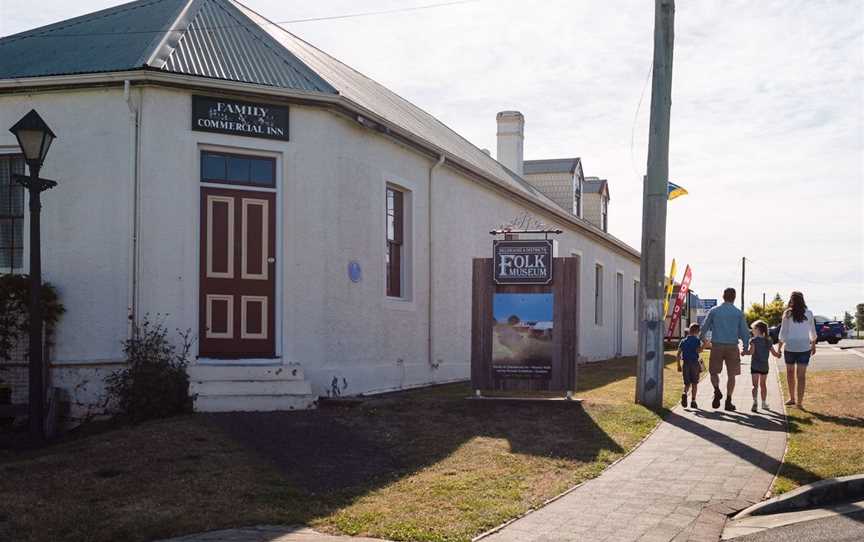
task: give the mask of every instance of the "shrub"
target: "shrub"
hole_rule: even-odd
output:
[[[28,336],[30,322],[29,317],[30,283],[30,275],[20,275],[6,274],[0,276],[0,360],[9,361],[12,353],[21,339]],[[47,282],[42,285],[41,291],[42,315],[44,323],[45,339],[46,344],[51,345],[54,332],[58,321],[65,309],[59,301],[59,297],[55,287]]]
[[[168,332],[161,320],[151,321],[148,314],[141,324],[134,324],[132,337],[123,343],[123,350],[127,360],[127,367],[106,377],[109,399],[116,404],[122,415],[134,422],[180,414],[191,410],[191,400],[188,394],[189,381],[186,369],[192,344],[191,330],[177,331],[180,341],[179,348],[168,339]]]

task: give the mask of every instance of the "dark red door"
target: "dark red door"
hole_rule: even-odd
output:
[[[275,326],[274,317],[276,234],[275,193],[202,188],[201,201],[199,355],[203,357],[226,358],[259,357],[275,357]]]

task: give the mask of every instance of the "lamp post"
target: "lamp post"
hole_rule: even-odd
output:
[[[38,443],[45,438],[44,421],[45,389],[43,369],[44,363],[42,335],[43,322],[41,300],[41,237],[40,232],[41,192],[56,186],[56,182],[38,177],[40,170],[51,144],[56,136],[34,109],[32,110],[9,129],[17,139],[29,169],[29,175],[14,174],[14,179],[28,189],[29,197],[30,222],[29,257],[30,291],[29,310],[30,314],[29,351],[29,425],[31,438]]]

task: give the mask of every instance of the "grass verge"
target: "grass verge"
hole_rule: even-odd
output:
[[[784,493],[800,486],[824,479],[854,474],[864,473],[864,394],[864,370],[845,370],[841,371],[808,371],[804,411],[793,406],[787,408],[789,427],[788,449],[772,491],[776,494]],[[780,376],[785,401],[789,396],[785,375]]]
[[[201,531],[257,524],[308,524],[319,530],[394,539],[438,542],[463,541],[522,513],[574,485],[595,476],[628,451],[656,425],[661,414],[633,404],[635,388],[635,359],[631,357],[580,367],[580,405],[556,403],[514,405],[468,402],[469,385],[458,384],[405,392],[367,400],[352,408],[329,408],[306,412],[187,416],[130,426],[112,427],[76,437],[37,452],[0,455],[0,539],[33,542],[66,540],[95,542],[119,540],[144,541]],[[667,409],[680,399],[681,379],[667,356],[665,402]]]

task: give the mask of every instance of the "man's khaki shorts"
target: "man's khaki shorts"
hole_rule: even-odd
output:
[[[740,354],[738,345],[712,343],[709,360],[709,373],[714,374],[721,374],[724,361],[727,369],[727,375],[736,376],[741,374],[741,367]]]

